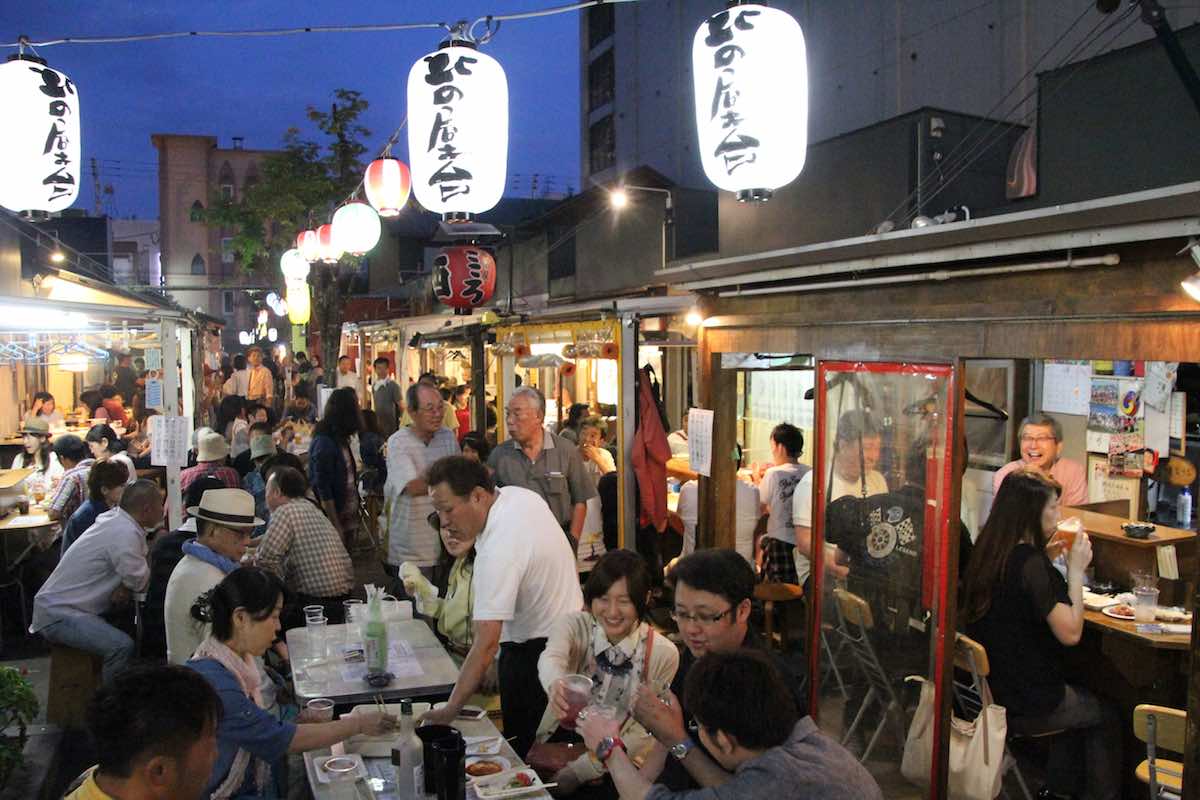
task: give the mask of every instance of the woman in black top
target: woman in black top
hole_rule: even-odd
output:
[[[991,667],[990,684],[997,703],[1007,708],[1009,732],[1026,736],[1065,730],[1051,740],[1046,785],[1039,797],[1073,796],[1109,800],[1120,796],[1120,721],[1115,711],[1087,689],[1067,683],[1063,664],[1064,648],[1078,644],[1083,630],[1082,576],[1093,555],[1087,534],[1079,533],[1067,555],[1067,580],[1051,564],[1058,548],[1046,549],[1058,522],[1059,485],[1035,471],[1015,471],[1001,484],[988,518],[973,549],[964,582],[963,610],[967,634],[985,646]]]

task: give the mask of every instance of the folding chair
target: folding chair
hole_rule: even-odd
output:
[[[869,707],[878,702],[882,709],[880,720],[860,758],[861,762],[866,762],[889,718],[897,722],[898,742],[903,743],[906,737],[907,727],[902,706],[869,638],[869,633],[874,626],[873,616],[870,607],[863,598],[844,589],[834,588],[834,592],[841,631],[845,641],[867,681],[868,690],[851,725],[844,734],[841,744],[846,745],[862,721]]]
[[[1147,704],[1135,706],[1133,717],[1134,734],[1147,745],[1147,757],[1135,770],[1136,778],[1148,784],[1150,800],[1165,798],[1179,799],[1181,793],[1183,764],[1179,762],[1157,757],[1157,748],[1161,747],[1172,752],[1183,753],[1186,728],[1186,711]]]
[[[990,667],[985,648],[977,642],[962,634],[957,634],[955,645],[955,667],[970,676],[970,683],[964,682],[956,672],[953,684],[954,697],[964,719],[973,720],[982,712],[984,691]],[[1018,764],[1008,748],[1006,743],[1001,774],[1002,776],[1012,771],[1020,788],[1025,800],[1033,800]]]

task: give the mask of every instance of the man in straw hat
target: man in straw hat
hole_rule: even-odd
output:
[[[196,447],[197,453],[197,464],[182,471],[180,477],[180,489],[184,494],[193,481],[205,475],[211,475],[221,480],[224,485],[230,488],[238,488],[241,482],[237,471],[227,465],[226,461],[229,451],[228,443],[220,433],[210,430],[197,437]]]
[[[230,572],[237,568],[244,554],[254,527],[264,522],[254,514],[254,499],[247,491],[233,488],[205,490],[198,505],[187,508],[189,515],[196,519],[196,539],[182,544],[184,556],[175,567],[167,584],[164,606],[168,662],[178,664],[185,663],[208,632],[208,625],[192,617],[191,608],[197,597],[213,588]]]

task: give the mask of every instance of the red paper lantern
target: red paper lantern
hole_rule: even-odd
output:
[[[600,349],[599,358],[606,359],[617,359],[619,356],[619,346],[615,343],[611,342],[607,342],[602,344]]]
[[[297,249],[305,260],[311,262],[320,260],[320,244],[316,231],[311,229],[301,231],[297,235],[295,249]]]
[[[434,294],[439,301],[456,309],[458,313],[470,313],[471,309],[482,305],[491,299],[495,290],[496,272],[495,260],[491,252],[475,246],[456,246],[442,249],[434,259]]]
[[[398,159],[389,157],[377,159],[370,164],[366,171],[364,183],[365,192],[368,200],[380,217],[393,217],[398,215],[407,203],[411,188],[411,175],[408,166]]]
[[[562,378],[569,378],[574,376],[576,372],[576,366],[574,362],[566,362],[560,366],[559,370]]]
[[[329,264],[336,264],[340,259],[343,251],[337,246],[333,236],[332,224],[325,224],[318,227],[317,231],[319,259],[324,263]]]

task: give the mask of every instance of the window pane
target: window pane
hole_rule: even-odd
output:
[[[615,81],[613,49],[609,49],[595,60],[588,65],[589,99],[589,110],[593,111],[609,103],[613,102]]]
[[[587,15],[588,35],[588,45],[590,49],[614,34],[615,24],[615,10],[611,4],[602,4],[588,9]]]
[[[612,167],[615,162],[615,129],[613,116],[609,115],[589,127],[589,166],[592,173],[599,172]]]

